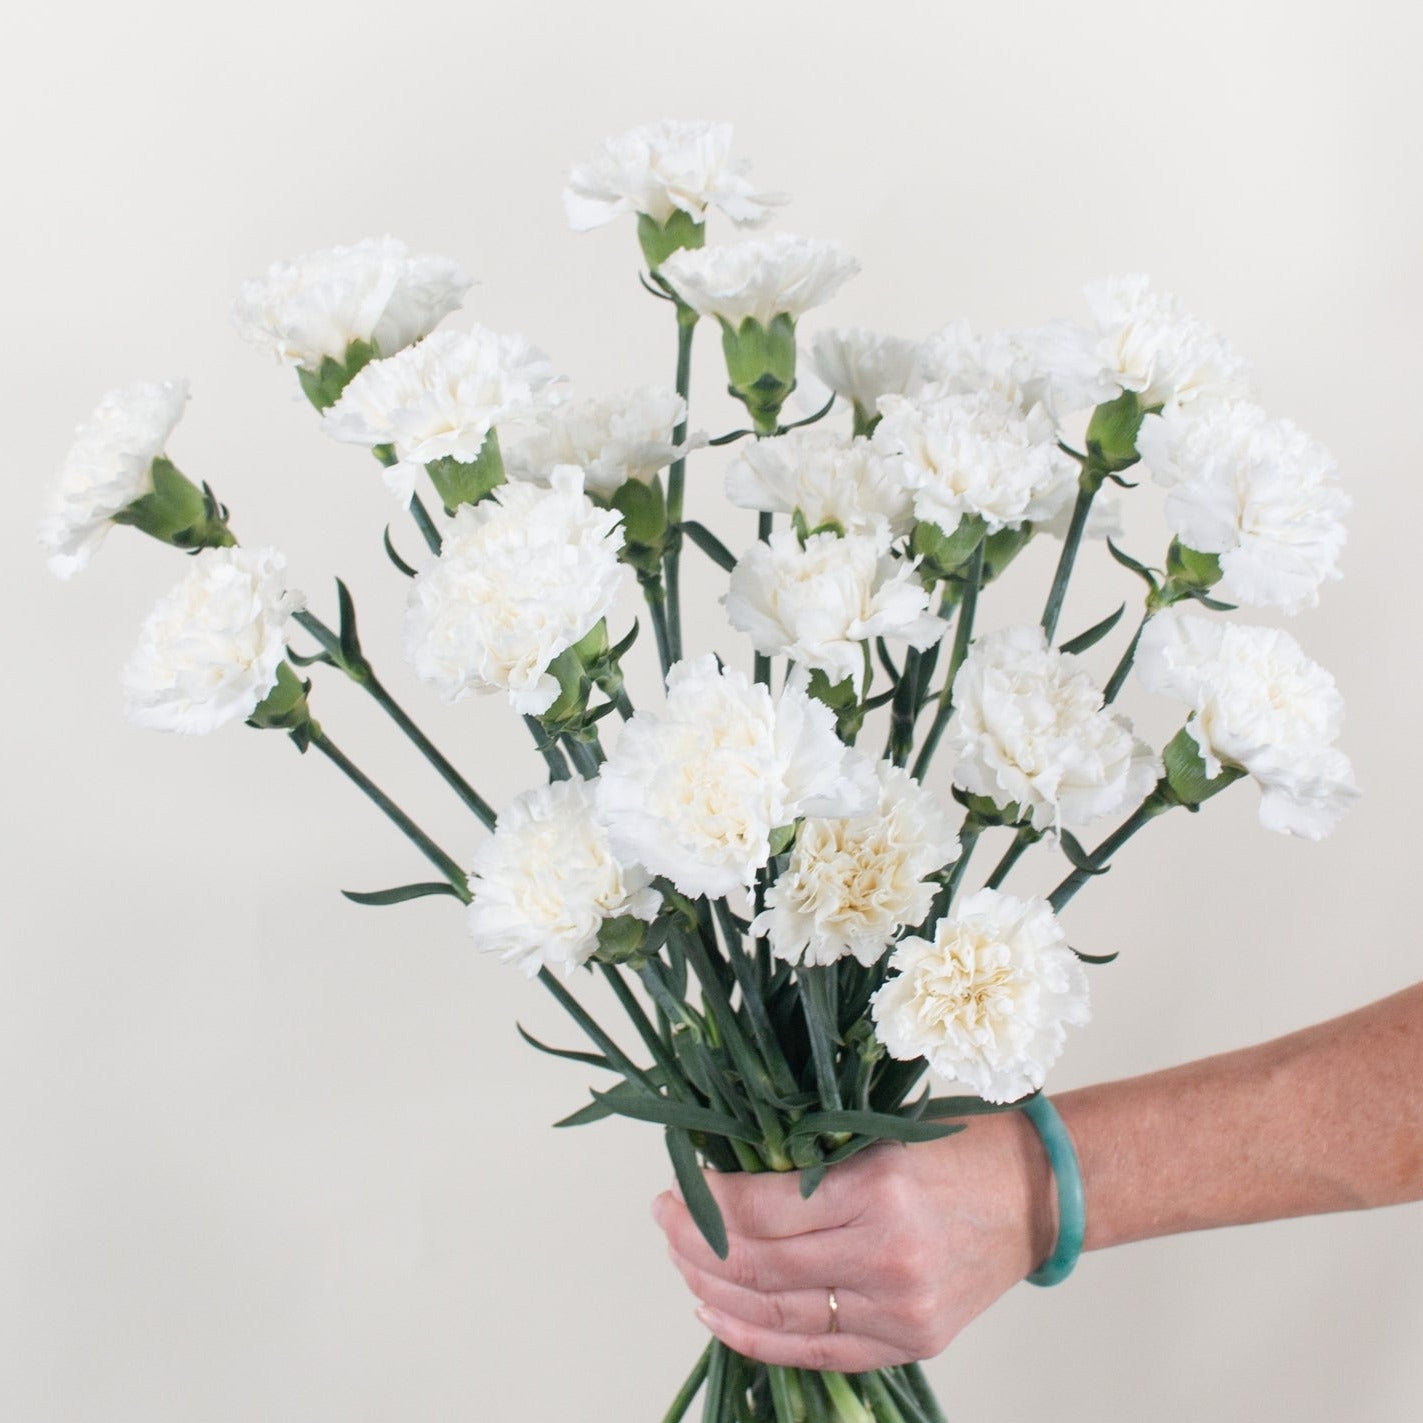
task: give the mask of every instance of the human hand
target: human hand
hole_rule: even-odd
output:
[[[713,1334],[736,1352],[768,1364],[856,1373],[929,1357],[943,1350],[961,1329],[1050,1254],[1056,1234],[1055,1195],[1047,1160],[1033,1128],[1016,1111],[974,1119],[965,1132],[927,1144],[880,1144],[833,1168],[809,1200],[801,1200],[798,1173],[706,1174],[726,1223],[730,1253],[724,1262],[709,1248],[676,1189],[655,1198],[652,1215],[668,1237],[669,1255],[700,1302],[697,1315]],[[829,1289],[836,1290],[838,1331],[830,1334]]]

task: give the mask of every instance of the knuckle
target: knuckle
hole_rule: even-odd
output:
[[[785,1298],[777,1293],[763,1297],[764,1322],[767,1328],[779,1333],[788,1332],[788,1311]]]
[[[757,1289],[761,1271],[754,1252],[733,1245],[726,1263],[728,1277],[734,1283],[744,1288],[753,1290]]]
[[[830,1371],[834,1366],[835,1361],[832,1357],[832,1351],[828,1344],[819,1336],[808,1336],[805,1341],[803,1367],[818,1371]]]

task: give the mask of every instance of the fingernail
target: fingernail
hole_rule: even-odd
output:
[[[714,1331],[720,1317],[709,1307],[704,1304],[699,1304],[694,1312],[699,1321],[707,1328]]]
[[[667,1208],[665,1198],[660,1195],[654,1199],[651,1209],[651,1214],[653,1219],[659,1226],[663,1223],[663,1219]]]

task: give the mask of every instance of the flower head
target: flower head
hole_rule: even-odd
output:
[[[521,413],[555,380],[548,359],[518,334],[500,334],[477,326],[468,331],[442,331],[389,358],[369,364],[351,379],[339,401],[324,415],[323,429],[335,439],[368,446],[392,445],[399,460],[384,472],[391,490],[408,503],[420,468],[433,460],[452,459],[467,463],[477,459],[490,430],[501,420]]]
[[[1221,622],[1171,609],[1152,618],[1142,634],[1134,666],[1142,684],[1152,691],[1180,699],[1192,709],[1185,729],[1197,744],[1208,774],[1217,776],[1225,765],[1245,770],[1261,787],[1260,821],[1268,829],[1320,840],[1359,795],[1348,758],[1333,745],[1343,727],[1343,702],[1331,674],[1306,656],[1294,638],[1278,628]]]
[[[1154,290],[1147,275],[1109,277],[1084,289],[1093,320],[1085,326],[1059,320],[1041,331],[1036,351],[1061,396],[1063,410],[1079,409],[1113,399],[1123,392],[1134,392],[1143,408],[1188,403],[1201,398],[1237,399],[1249,394],[1252,379],[1248,363],[1210,325],[1188,313],[1174,294]]]
[[[994,392],[1025,415],[1041,403],[1051,410],[1056,407],[1047,373],[1042,370],[1036,356],[1037,332],[996,331],[976,334],[965,319],[949,323],[923,341],[918,348],[918,380],[913,391],[905,391],[927,402],[948,395],[972,394],[983,390]]]
[[[517,797],[500,815],[495,833],[476,852],[472,869],[468,925],[479,947],[515,964],[531,978],[544,966],[568,979],[597,949],[599,931],[606,920],[628,916],[647,921],[654,918],[662,902],[641,867],[620,865],[609,849],[606,833],[594,817],[592,788],[580,778],[540,786]]]
[[[881,396],[909,394],[917,378],[919,346],[914,342],[857,328],[833,328],[817,333],[809,348],[810,367],[823,383],[838,396],[849,401],[865,416],[873,416]]]
[[[127,716],[135,725],[185,733],[206,733],[230,721],[248,718],[276,684],[285,651],[286,626],[291,614],[305,604],[303,596],[287,588],[285,558],[273,548],[247,549],[234,547],[199,551],[183,581],[162,598],[143,626],[137,646],[123,673]]]
[[[813,534],[802,544],[795,530],[783,528],[745,552],[732,572],[724,602],[732,626],[750,636],[758,652],[774,656],[784,655],[807,667],[823,671],[832,685],[863,674],[865,641],[875,638],[895,639],[922,650],[940,639],[947,624],[930,610],[930,595],[908,561],[890,555],[885,537],[861,533],[838,538],[834,533]]]
[[[747,176],[747,162],[730,158],[732,125],[697,121],[661,120],[604,140],[588,162],[573,167],[563,201],[571,227],[581,232],[604,224],[626,213],[643,214],[662,226],[678,211],[700,224],[705,221],[708,208],[718,207],[739,225],[757,226],[770,216],[772,207],[785,201],[781,196],[758,193]]]
[[[343,363],[351,343],[367,343],[387,358],[429,333],[446,314],[458,309],[472,281],[454,261],[436,256],[411,256],[402,242],[389,236],[311,253],[293,260],[274,263],[264,278],[243,283],[232,305],[232,320],[242,338],[284,362],[315,373],[326,358]]]
[[[502,441],[505,467],[510,477],[544,484],[555,465],[576,464],[585,471],[585,489],[589,494],[606,501],[630,478],[646,483],[683,452],[673,439],[674,430],[686,417],[686,403],[679,395],[656,386],[646,386],[612,396],[541,405],[514,427],[511,438]]]
[[[1336,465],[1328,451],[1286,419],[1269,420],[1258,406],[1244,402],[1199,402],[1185,410],[1174,408],[1146,417],[1137,441],[1144,463],[1168,490],[1164,508],[1168,522],[1180,541],[1196,551],[1218,554],[1222,575],[1216,591],[1227,601],[1279,608],[1291,613],[1316,604],[1323,581],[1340,577],[1337,562],[1347,534],[1342,520],[1351,503],[1338,486]]]
[[[914,524],[911,493],[887,467],[881,449],[863,437],[850,438],[817,425],[749,443],[726,470],[726,493],[729,500],[740,507],[783,513],[801,512],[809,529],[833,522],[848,533],[871,533],[883,528],[896,538],[908,533]]]
[[[1128,720],[1103,708],[1103,695],[1075,656],[1049,648],[1040,626],[1016,626],[977,637],[954,682],[954,715],[945,738],[956,758],[953,782],[970,793],[988,797],[1000,808],[1015,804],[1039,831],[1087,823],[1134,808],[1144,800],[1162,773],[1156,754],[1132,734]]]
[[[851,954],[868,968],[880,958],[902,926],[921,922],[931,907],[935,886],[925,879],[956,858],[959,852],[959,840],[943,803],[902,769],[882,761],[874,763],[879,798],[868,814],[852,818],[807,818],[800,827],[788,863],[766,895],[766,910],[752,924],[752,934],[769,937],[773,954],[788,961],[825,965]]]
[[[683,894],[721,896],[752,885],[757,871],[770,861],[770,832],[808,814],[845,815],[862,813],[872,794],[865,770],[835,736],[833,714],[792,681],[775,700],[767,688],[732,670],[722,670],[711,655],[675,664],[668,676],[666,709],[659,713],[640,710],[624,727],[619,741],[603,768],[597,786],[598,811],[616,855],[669,878]]]
[[[528,484],[501,484],[487,501],[458,508],[439,557],[427,564],[412,583],[405,624],[406,651],[418,675],[452,702],[471,693],[505,692],[516,711],[538,716],[554,703],[560,684],[546,670],[555,657],[587,635],[612,606],[619,583],[620,515],[593,505],[582,492],[582,472],[570,466],[554,470],[548,489]]]
[[[661,274],[687,306],[703,315],[713,315],[734,329],[749,317],[767,328],[778,314],[797,319],[807,310],[826,302],[860,267],[839,243],[780,234],[725,246],[679,251],[662,263]]]
[[[1076,464],[1057,447],[1054,424],[1040,405],[1024,415],[1019,407],[991,389],[972,394],[952,394],[926,401],[887,396],[879,404],[884,416],[873,435],[875,443],[885,456],[893,476],[912,492],[916,517],[952,533],[966,515],[983,518],[989,532],[1047,519],[1073,497],[1077,473]]]
[[[1083,1025],[1090,1017],[1087,977],[1069,947],[1048,902],[1041,899],[1022,899],[985,888],[959,904],[936,925],[932,941],[915,936],[900,940],[888,964],[895,973],[874,995],[871,1009],[878,1036],[894,1058],[910,1061],[922,1056],[936,1074],[969,1087],[987,1102],[1009,1102],[1040,1088],[1064,1045],[1067,1025]]]
[[[49,555],[48,566],[57,576],[67,579],[86,566],[117,515],[153,489],[152,468],[181,417],[188,395],[187,381],[170,379],[160,383],[140,382],[106,393],[88,420],[81,424],[58,472],[47,511],[40,525],[40,542]]]

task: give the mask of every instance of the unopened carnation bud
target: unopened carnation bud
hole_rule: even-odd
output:
[[[705,224],[684,211],[676,210],[663,223],[646,214],[639,214],[637,228],[639,241],[650,271],[655,274],[665,260],[677,251],[701,249],[705,242]]]
[[[320,730],[309,710],[308,699],[311,681],[299,679],[286,661],[277,666],[276,683],[253,711],[246,724],[257,729],[275,729],[289,732],[300,750],[304,751]]]
[[[782,406],[796,385],[796,353],[795,324],[791,317],[783,313],[775,316],[767,327],[749,316],[737,328],[723,321],[723,349],[726,360],[730,392],[746,406],[759,431],[775,431]]]

